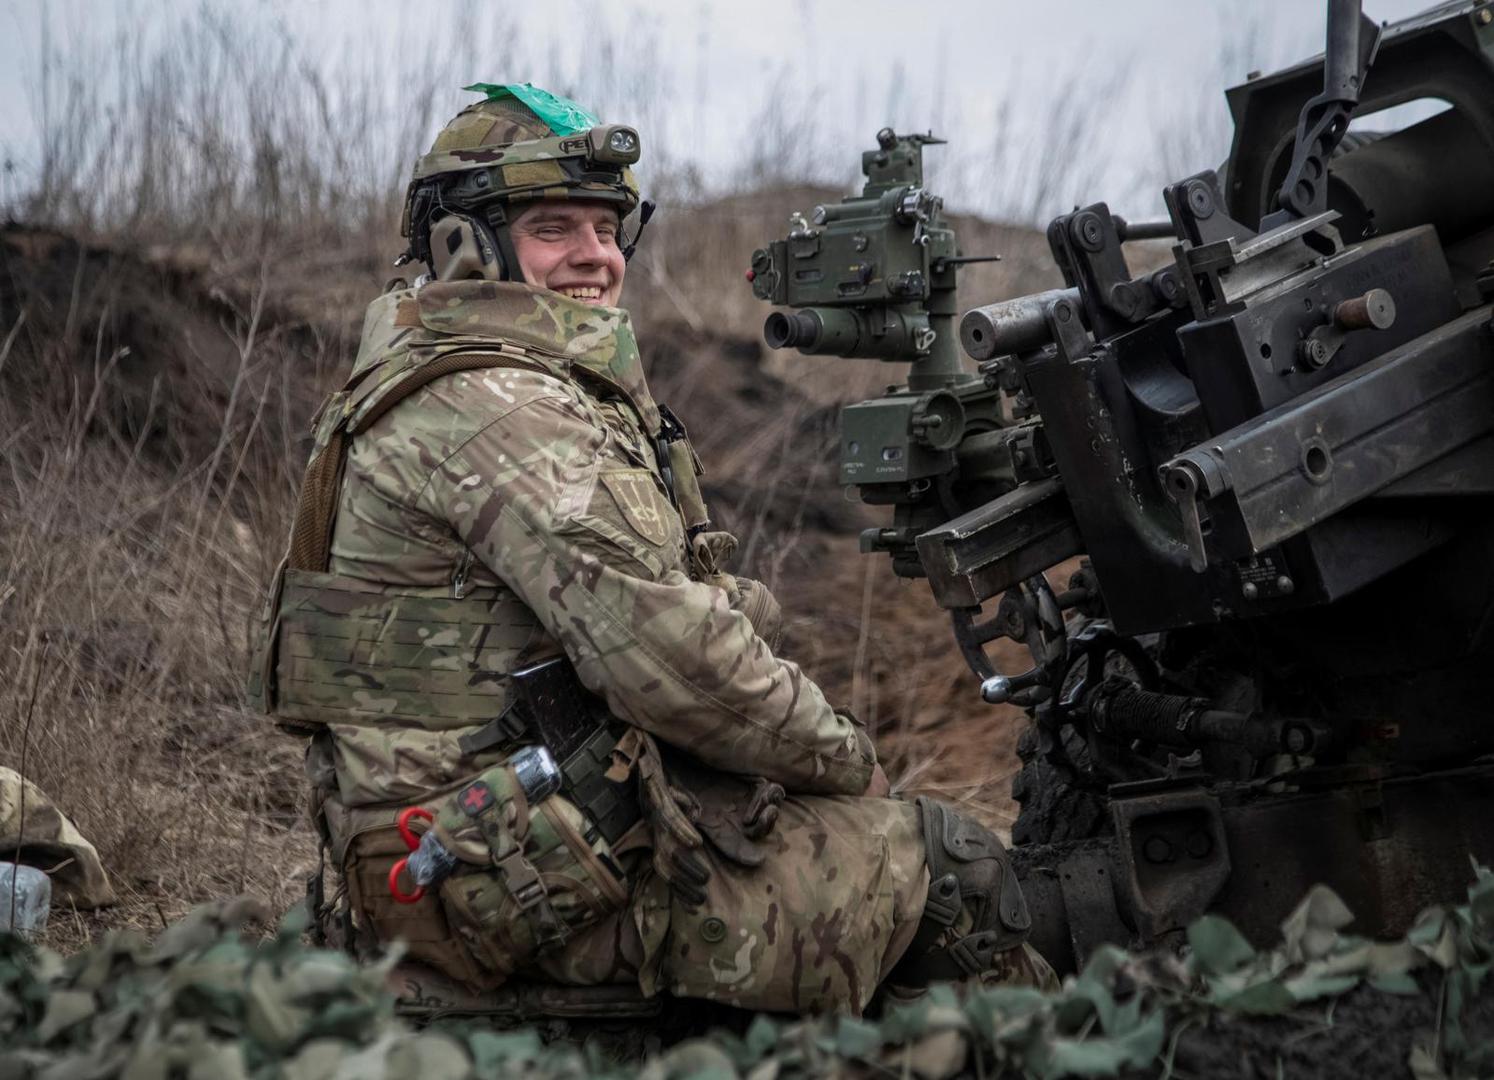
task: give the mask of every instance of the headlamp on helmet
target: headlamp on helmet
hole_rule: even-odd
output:
[[[610,125],[602,127],[594,127],[586,133],[591,157],[598,162],[621,165],[632,165],[638,161],[640,154],[640,139],[635,129],[622,125]]]

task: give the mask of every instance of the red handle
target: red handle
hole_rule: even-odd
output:
[[[433,814],[423,807],[417,806],[405,808],[398,816],[397,823],[402,839],[410,851],[416,850],[419,846],[420,838],[411,831],[410,822],[412,818],[421,818],[428,822],[433,822]]]
[[[391,895],[396,902],[403,904],[414,904],[423,898],[425,894],[424,886],[417,886],[412,893],[404,893],[399,886],[399,879],[407,867],[408,857],[402,857],[392,866],[388,879],[388,885]]]
[[[396,902],[404,904],[414,904],[425,896],[424,886],[417,886],[411,893],[406,893],[399,887],[399,880],[407,868],[408,856],[398,860],[391,868],[388,879],[388,886],[391,895]],[[421,839],[413,833],[410,827],[411,819],[421,818],[431,823],[434,819],[431,812],[423,807],[413,806],[401,811],[397,819],[398,828],[402,839],[410,851],[417,850]]]

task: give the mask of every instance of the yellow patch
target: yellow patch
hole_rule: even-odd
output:
[[[511,187],[524,187],[563,184],[565,177],[564,170],[558,161],[550,160],[524,162],[503,166],[502,171],[505,185]]]
[[[622,512],[627,522],[639,536],[655,545],[662,545],[668,538],[668,515],[674,512],[656,486],[653,475],[648,469],[610,469],[601,473],[601,480]]]

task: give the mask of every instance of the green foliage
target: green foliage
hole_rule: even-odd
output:
[[[289,917],[270,941],[247,940],[237,928],[259,914],[242,901],[200,909],[150,942],[135,933],[117,932],[65,961],[16,937],[0,936],[0,1080],[61,1077],[326,1079],[334,1076],[451,1078],[637,1078],[641,1080],[771,1080],[854,1075],[893,1075],[938,1080],[956,1076],[1109,1077],[1166,1071],[1180,1032],[1240,1015],[1282,1015],[1364,985],[1390,995],[1430,995],[1439,1003],[1438,1026],[1415,1039],[1406,1070],[1420,1080],[1486,1076],[1494,1062],[1494,1041],[1465,1030],[1465,1008],[1487,985],[1494,954],[1494,875],[1478,867],[1466,905],[1428,909],[1402,941],[1377,944],[1342,932],[1351,917],[1340,900],[1325,888],[1313,889],[1283,925],[1283,941],[1273,951],[1255,951],[1227,921],[1210,916],[1190,927],[1185,959],[1100,948],[1082,973],[1053,993],[1013,987],[936,988],[917,1001],[888,1008],[878,1020],[845,1017],[792,1021],[759,1015],[742,1034],[688,1040],[642,1062],[607,1060],[592,1044],[546,1043],[537,1029],[498,1031],[472,1024],[415,1030],[398,1017],[384,981],[396,958],[361,966],[343,954],[303,947],[301,919]]]

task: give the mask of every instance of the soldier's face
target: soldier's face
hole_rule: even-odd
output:
[[[617,306],[626,266],[619,244],[619,220],[617,212],[606,205],[568,200],[543,201],[519,214],[510,227],[514,248],[525,282],[558,292],[586,304]]]

